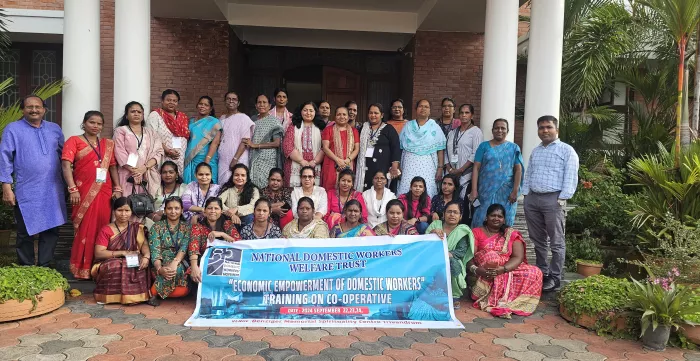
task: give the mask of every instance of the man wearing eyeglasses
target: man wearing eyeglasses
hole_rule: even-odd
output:
[[[221,142],[218,149],[219,157],[218,169],[219,169],[218,184],[225,184],[232,175],[231,168],[239,163],[249,166],[248,161],[248,151],[243,140],[251,139],[254,130],[255,124],[247,115],[239,111],[240,100],[237,92],[229,91],[225,96],[226,113],[220,117],[222,125],[222,135]]]
[[[23,99],[20,105],[23,112],[23,118],[7,125],[3,132],[0,144],[0,182],[2,182],[3,202],[13,207],[17,224],[17,235],[16,248],[19,265],[35,265],[34,242],[34,235],[39,235],[38,266],[48,266],[53,257],[59,234],[58,227],[67,222],[64,187],[61,170],[61,156],[65,138],[59,125],[43,120],[46,110],[42,99],[34,95],[29,95]],[[15,190],[12,189],[13,177],[16,181]]]

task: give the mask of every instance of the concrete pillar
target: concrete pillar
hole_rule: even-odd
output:
[[[62,127],[65,137],[82,134],[80,127],[85,112],[92,110],[100,110],[100,2],[93,0],[65,0],[64,7],[63,66],[63,75],[68,83],[64,88],[62,94]]]
[[[526,164],[533,149],[541,142],[537,133],[537,119],[544,115],[551,115],[559,118],[563,40],[564,0],[532,0],[531,11],[530,34],[527,52],[528,58],[526,85],[525,112],[522,151]]]
[[[519,0],[487,0],[485,25],[481,112],[480,119],[480,126],[486,140],[493,138],[491,130],[494,119],[503,118],[509,121],[510,129],[507,140],[513,141],[515,133],[514,129],[516,86],[518,34],[519,6]]]
[[[148,115],[150,107],[150,33],[151,23],[150,0],[115,0],[114,79],[114,104],[113,117],[115,128],[124,111],[124,106],[131,101],[139,101],[144,107],[144,116]]]

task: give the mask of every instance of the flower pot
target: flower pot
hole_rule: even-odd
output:
[[[654,331],[650,325],[642,337],[642,341],[645,348],[656,351],[664,351],[670,336],[671,327],[667,325],[659,325]]]
[[[577,262],[577,273],[585,277],[588,277],[594,275],[598,275],[600,274],[603,267],[603,265],[602,264],[598,264],[584,263]]]
[[[562,305],[560,305],[559,309],[561,317],[570,322],[591,330],[596,330],[600,327],[604,329],[611,330],[624,331],[627,326],[627,318],[628,314],[624,312],[608,312],[606,318],[606,313],[604,312],[597,316],[586,314],[582,314],[577,317],[573,315]],[[609,327],[605,324],[605,320],[610,320]]]
[[[25,300],[21,302],[14,300],[9,300],[3,303],[0,303],[0,322],[5,322],[32,317],[47,313],[59,308],[65,303],[65,293],[60,287],[55,290],[44,291],[37,296],[37,308],[32,311],[33,305],[31,300]]]
[[[592,329],[592,330],[596,328],[596,318],[590,315],[584,314],[577,317],[569,313],[567,309],[562,305],[559,306],[560,313],[563,318],[568,321],[576,324],[580,326],[588,329]]]
[[[700,345],[700,326],[694,326],[686,324],[685,323],[682,327],[683,333],[688,341],[692,342],[692,343]]]

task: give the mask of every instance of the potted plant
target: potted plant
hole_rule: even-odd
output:
[[[622,332],[632,325],[627,325],[626,311],[625,307],[629,302],[627,295],[630,283],[624,279],[613,278],[601,275],[596,275],[582,279],[573,281],[563,287],[559,295],[560,311],[563,318],[588,329],[595,330],[599,333]]]
[[[679,329],[682,324],[697,325],[691,316],[700,312],[700,304],[693,303],[694,292],[692,288],[676,285],[675,278],[681,275],[675,268],[667,274],[667,277],[656,277],[647,266],[645,268],[649,275],[648,279],[642,282],[634,279],[629,291],[630,308],[641,314],[641,338],[645,347],[652,350],[664,351],[672,329]]]
[[[588,277],[594,275],[599,275],[603,267],[603,263],[599,261],[593,260],[587,260],[577,259],[576,261],[577,269],[577,273],[585,277]]]
[[[54,310],[62,306],[65,301],[65,292],[68,288],[68,282],[58,271],[44,267],[32,266],[20,266],[15,265],[7,267],[0,267],[0,315],[0,323],[40,315]]]
[[[688,315],[685,320],[683,320],[687,322],[681,326],[682,333],[686,337],[687,341],[691,342],[697,345],[700,345],[700,325],[700,313]],[[697,299],[694,304],[698,302]]]

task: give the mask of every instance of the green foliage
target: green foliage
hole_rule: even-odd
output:
[[[606,142],[607,134],[615,129],[617,129],[624,119],[622,115],[608,106],[592,106],[580,112],[563,112],[560,118],[559,134],[561,139],[572,146],[579,154],[583,153],[588,149],[602,149],[607,147]]]
[[[12,207],[7,205],[3,203],[4,204],[0,204],[0,230],[5,230],[13,228],[15,223],[14,215],[14,211]]]
[[[18,101],[13,104],[7,106],[5,105],[0,105],[0,134],[8,124],[21,118],[22,116],[22,112],[19,101]],[[66,80],[59,80],[45,85],[35,90],[33,93],[34,94],[45,100],[60,93],[64,85],[66,85]],[[11,77],[0,84],[0,94],[4,93],[14,80]]]
[[[566,270],[570,272],[576,272],[577,268],[576,261],[580,259],[592,260],[593,261],[602,262],[604,257],[603,253],[600,248],[600,239],[596,237],[591,236],[590,231],[587,229],[580,234],[566,234],[566,243],[565,266]]]
[[[577,259],[576,262],[578,264],[593,266],[602,265],[602,261],[598,260],[579,259]]]
[[[650,326],[654,331],[659,325],[670,326],[678,329],[681,323],[695,324],[688,319],[688,316],[700,312],[700,305],[693,303],[694,291],[690,288],[676,285],[673,277],[679,273],[670,273],[668,278],[663,277],[659,278],[655,277],[651,270],[646,269],[650,276],[648,280],[641,282],[632,278],[633,285],[629,286],[629,296],[630,300],[629,307],[641,314],[641,335],[643,335]]]
[[[7,29],[6,18],[5,10],[0,9],[0,60],[4,59],[5,52],[9,47],[11,43],[9,36],[9,33]]]
[[[69,287],[66,279],[56,270],[43,267],[31,266],[14,266],[0,268],[0,303],[10,300],[16,300],[20,302],[27,300],[31,300],[33,304],[32,310],[36,309],[37,301],[37,297],[42,291],[61,289],[65,291]]]
[[[582,279],[573,281],[562,288],[558,300],[572,316],[578,317],[582,315],[588,315],[596,317],[604,313],[623,311],[629,302],[628,292],[630,287],[630,282],[624,279],[611,278],[603,275],[595,275]]]

